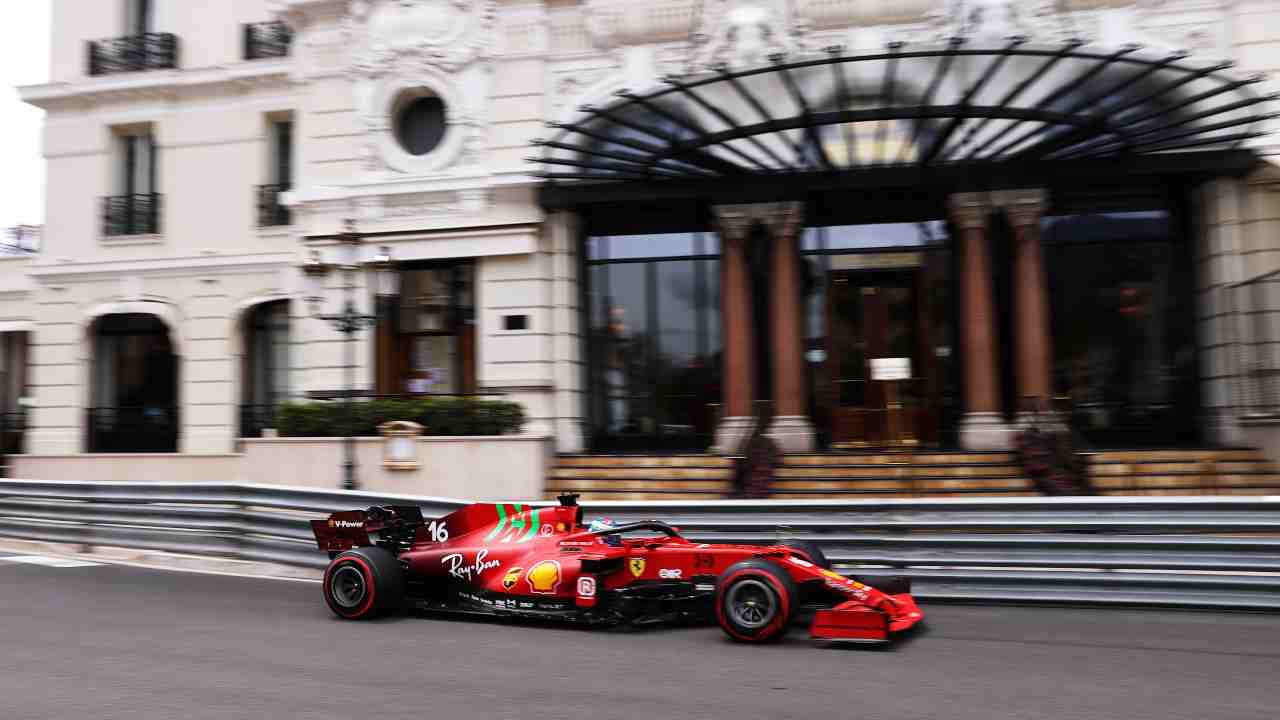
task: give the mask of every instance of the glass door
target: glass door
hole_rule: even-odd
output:
[[[832,387],[828,391],[833,400],[832,443],[834,447],[859,447],[918,442],[925,424],[922,386],[925,369],[921,364],[921,316],[923,307],[919,300],[919,272],[915,268],[876,271],[838,270],[829,273],[828,325],[831,330]]]

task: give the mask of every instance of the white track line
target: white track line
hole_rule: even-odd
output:
[[[184,567],[132,560],[95,557],[94,562],[64,556],[50,555],[0,556],[0,563],[10,562],[41,565],[50,567],[69,568],[108,565],[116,565],[157,571],[174,572],[257,579],[312,583],[319,583],[321,578],[299,578],[257,573],[247,569],[243,572]]]
[[[97,566],[101,563],[42,555],[25,555],[21,556],[8,556],[0,557],[0,562],[8,562],[60,568],[71,568]]]

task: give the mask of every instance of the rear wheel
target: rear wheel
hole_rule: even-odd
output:
[[[716,620],[729,637],[739,642],[760,643],[776,641],[785,634],[797,608],[797,590],[794,582],[785,570],[770,562],[761,560],[747,560],[736,564],[727,569],[718,582],[715,600]]]
[[[346,551],[337,555],[326,570],[323,581],[323,591],[326,602],[333,612],[344,619],[366,619],[398,610],[403,606],[405,590],[404,574],[396,557],[387,550],[376,547],[366,547]]]

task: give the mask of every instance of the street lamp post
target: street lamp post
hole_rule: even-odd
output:
[[[344,346],[345,395],[344,408],[347,420],[344,441],[344,459],[342,467],[342,485],[345,490],[357,488],[356,471],[354,413],[355,379],[355,337],[362,329],[375,327],[379,319],[378,314],[364,314],[357,311],[354,297],[357,275],[361,268],[360,254],[363,238],[356,230],[354,220],[346,219],[344,229],[337,239],[338,262],[334,263],[322,262],[319,250],[313,250],[302,268],[306,281],[306,297],[312,316],[328,322],[345,337]],[[373,260],[364,264],[371,272],[379,299],[396,294],[394,271],[389,248],[383,246]],[[325,277],[335,268],[342,274],[343,304],[341,311],[335,314],[323,314]]]

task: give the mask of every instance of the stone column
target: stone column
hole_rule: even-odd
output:
[[[965,449],[992,450],[1009,448],[1011,439],[1001,413],[995,321],[987,246],[988,217],[991,207],[987,197],[980,193],[959,193],[948,198],[953,221],[960,234],[961,269],[960,294],[962,316],[960,331],[963,356],[965,413],[960,423],[960,442]]]
[[[769,211],[773,250],[773,262],[770,293],[773,390],[773,416],[766,433],[783,452],[812,452],[815,442],[814,429],[807,415],[804,357],[804,337],[799,250],[797,244],[803,216],[803,203],[776,203]]]
[[[1021,190],[997,193],[994,202],[1005,209],[1015,236],[1014,281],[1016,348],[1016,376],[1018,392],[1018,425],[1035,417],[1038,410],[1052,410],[1052,357],[1048,295],[1039,229],[1045,206],[1045,193],[1040,190]]]
[[[713,206],[713,210],[721,246],[721,278],[722,362],[722,414],[712,451],[719,454],[733,453],[754,429],[753,407],[755,394],[754,339],[750,284],[745,249],[746,238],[757,218],[750,205]]]

